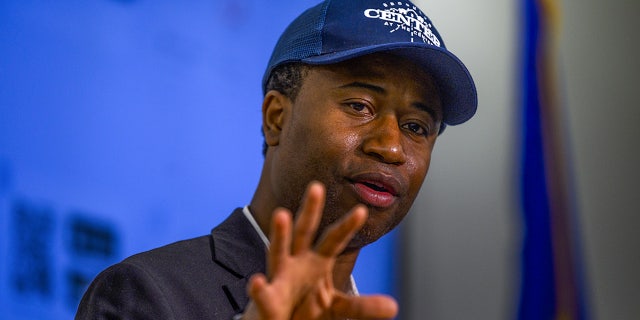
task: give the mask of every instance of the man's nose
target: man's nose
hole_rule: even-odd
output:
[[[386,163],[397,164],[403,164],[406,160],[406,156],[402,144],[402,132],[397,119],[394,115],[384,115],[375,120],[363,142],[363,149],[364,153],[373,156]]]

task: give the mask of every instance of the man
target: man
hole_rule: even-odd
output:
[[[446,49],[439,34],[425,15],[409,1],[389,2],[377,0],[328,0],[304,12],[284,32],[274,50],[263,80],[264,98],[262,106],[265,160],[258,187],[249,205],[235,211],[209,235],[176,243],[131,257],[107,269],[96,278],[83,298],[75,319],[369,319],[392,318],[397,314],[397,303],[384,295],[358,296],[351,274],[361,248],[375,241],[395,227],[409,210],[425,178],[436,139],[446,126],[465,122],[475,114],[477,102],[474,84],[465,66]]]

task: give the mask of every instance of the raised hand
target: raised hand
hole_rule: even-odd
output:
[[[348,295],[336,289],[333,283],[333,275],[336,259],[342,252],[354,235],[365,224],[368,214],[365,206],[356,206],[340,220],[329,226],[314,244],[324,206],[325,192],[323,185],[313,181],[309,186],[300,206],[295,223],[292,228],[292,215],[287,209],[277,209],[273,214],[271,226],[270,248],[267,259],[268,277],[261,274],[254,275],[248,284],[248,292],[252,300],[247,307],[243,319],[279,320],[300,319],[382,319],[395,317],[397,311],[397,303],[391,298],[383,295],[361,296]]]

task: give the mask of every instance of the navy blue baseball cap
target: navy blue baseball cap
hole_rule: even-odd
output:
[[[324,65],[336,63],[376,52],[390,52],[408,58],[432,76],[439,88],[443,106],[443,124],[454,125],[467,121],[475,114],[477,107],[477,94],[473,79],[465,66],[457,57],[447,50],[441,37],[429,18],[415,5],[408,1],[362,0],[327,0],[303,12],[288,26],[279,39],[275,47],[262,80],[262,89],[266,92],[266,85],[274,68],[292,62],[300,62],[311,65]]]

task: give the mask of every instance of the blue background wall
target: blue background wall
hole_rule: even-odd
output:
[[[87,284],[101,269],[131,254],[174,241],[205,234],[235,208],[249,203],[262,165],[260,123],[260,79],[278,35],[296,15],[316,1],[251,0],[179,1],[94,0],[90,1],[0,1],[0,255],[0,307],[4,319],[70,319]],[[394,236],[365,251],[355,274],[361,291],[393,293]]]

